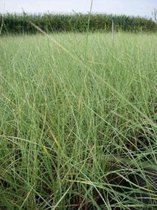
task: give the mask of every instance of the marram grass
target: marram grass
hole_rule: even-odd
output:
[[[95,33],[89,35],[73,33],[66,34],[62,33],[46,36],[42,35],[28,36],[8,36],[0,38],[0,177],[0,209],[7,210],[29,209],[34,210],[97,210],[128,209],[157,209],[157,204],[157,96],[157,39],[156,34],[126,34],[120,33],[116,34],[114,46],[112,42],[111,34]]]

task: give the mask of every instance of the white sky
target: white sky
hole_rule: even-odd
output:
[[[59,13],[73,13],[73,11],[80,12],[84,13],[89,11],[90,5],[91,0],[0,0],[0,13],[13,12],[20,13],[24,10],[27,13],[44,13],[48,12]],[[152,12],[154,8],[157,8],[157,0],[94,0],[93,8],[93,12],[104,13],[120,14],[145,16],[150,17]]]

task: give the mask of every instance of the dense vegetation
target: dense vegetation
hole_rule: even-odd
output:
[[[77,33],[64,33],[45,36],[41,35],[9,36],[2,36],[0,40],[0,53],[1,57],[0,68],[0,186],[0,209],[5,210],[94,210],[139,210],[157,209],[157,95],[157,49],[157,39],[155,34],[138,34],[117,33],[114,45],[113,45],[110,33]]]
[[[39,15],[26,15],[25,13],[22,15],[12,14],[0,15],[0,17],[2,24],[2,32],[3,34],[10,33],[14,34],[15,33],[35,33],[38,31],[29,23],[32,22],[37,25],[45,31],[48,32],[54,32],[69,31],[67,32],[73,31],[82,32],[87,30],[89,22],[89,16],[88,14],[84,15],[82,14],[70,15],[53,15],[49,14]],[[150,19],[146,19],[139,17],[130,17],[122,15],[122,16],[103,15],[99,14],[94,14],[90,16],[90,25],[89,30],[92,31],[98,31],[102,30],[108,32],[106,31],[111,31],[111,28],[112,20],[114,20],[116,30],[119,31],[134,31],[132,32],[143,31],[147,32],[153,31],[157,31],[157,24],[151,20]]]

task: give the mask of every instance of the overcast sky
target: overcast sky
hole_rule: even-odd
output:
[[[13,12],[19,13],[23,11],[23,10],[27,13],[44,13],[48,12],[59,13],[67,13],[80,12],[84,13],[89,11],[90,5],[91,0],[0,0],[0,13]],[[154,8],[157,8],[157,0],[94,0],[93,8],[93,12],[103,13],[118,14],[135,15],[151,17],[151,14]]]

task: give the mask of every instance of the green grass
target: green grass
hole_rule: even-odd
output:
[[[150,18],[134,17],[123,15],[117,15],[97,14],[92,12],[92,1],[89,9],[90,13],[83,14],[74,12],[73,14],[55,14],[51,13],[39,14],[25,14],[27,13],[19,14],[0,14],[1,25],[0,28],[0,34],[6,35],[7,34],[25,34],[23,33],[32,34],[37,33],[37,30],[31,26],[30,22],[34,23],[48,33],[55,32],[86,32],[88,28],[88,30],[92,32],[97,31],[103,31],[107,32],[111,31],[112,24],[112,20],[114,20],[115,29],[116,31],[139,32],[143,31],[144,32],[157,32],[157,24]]]
[[[118,33],[113,47],[111,34],[95,33],[89,35],[83,34],[61,33],[63,34],[24,36],[8,36],[0,38],[0,209],[5,210],[30,210],[92,210],[133,209],[157,209],[157,204],[157,124],[157,43],[156,34],[128,34]]]

